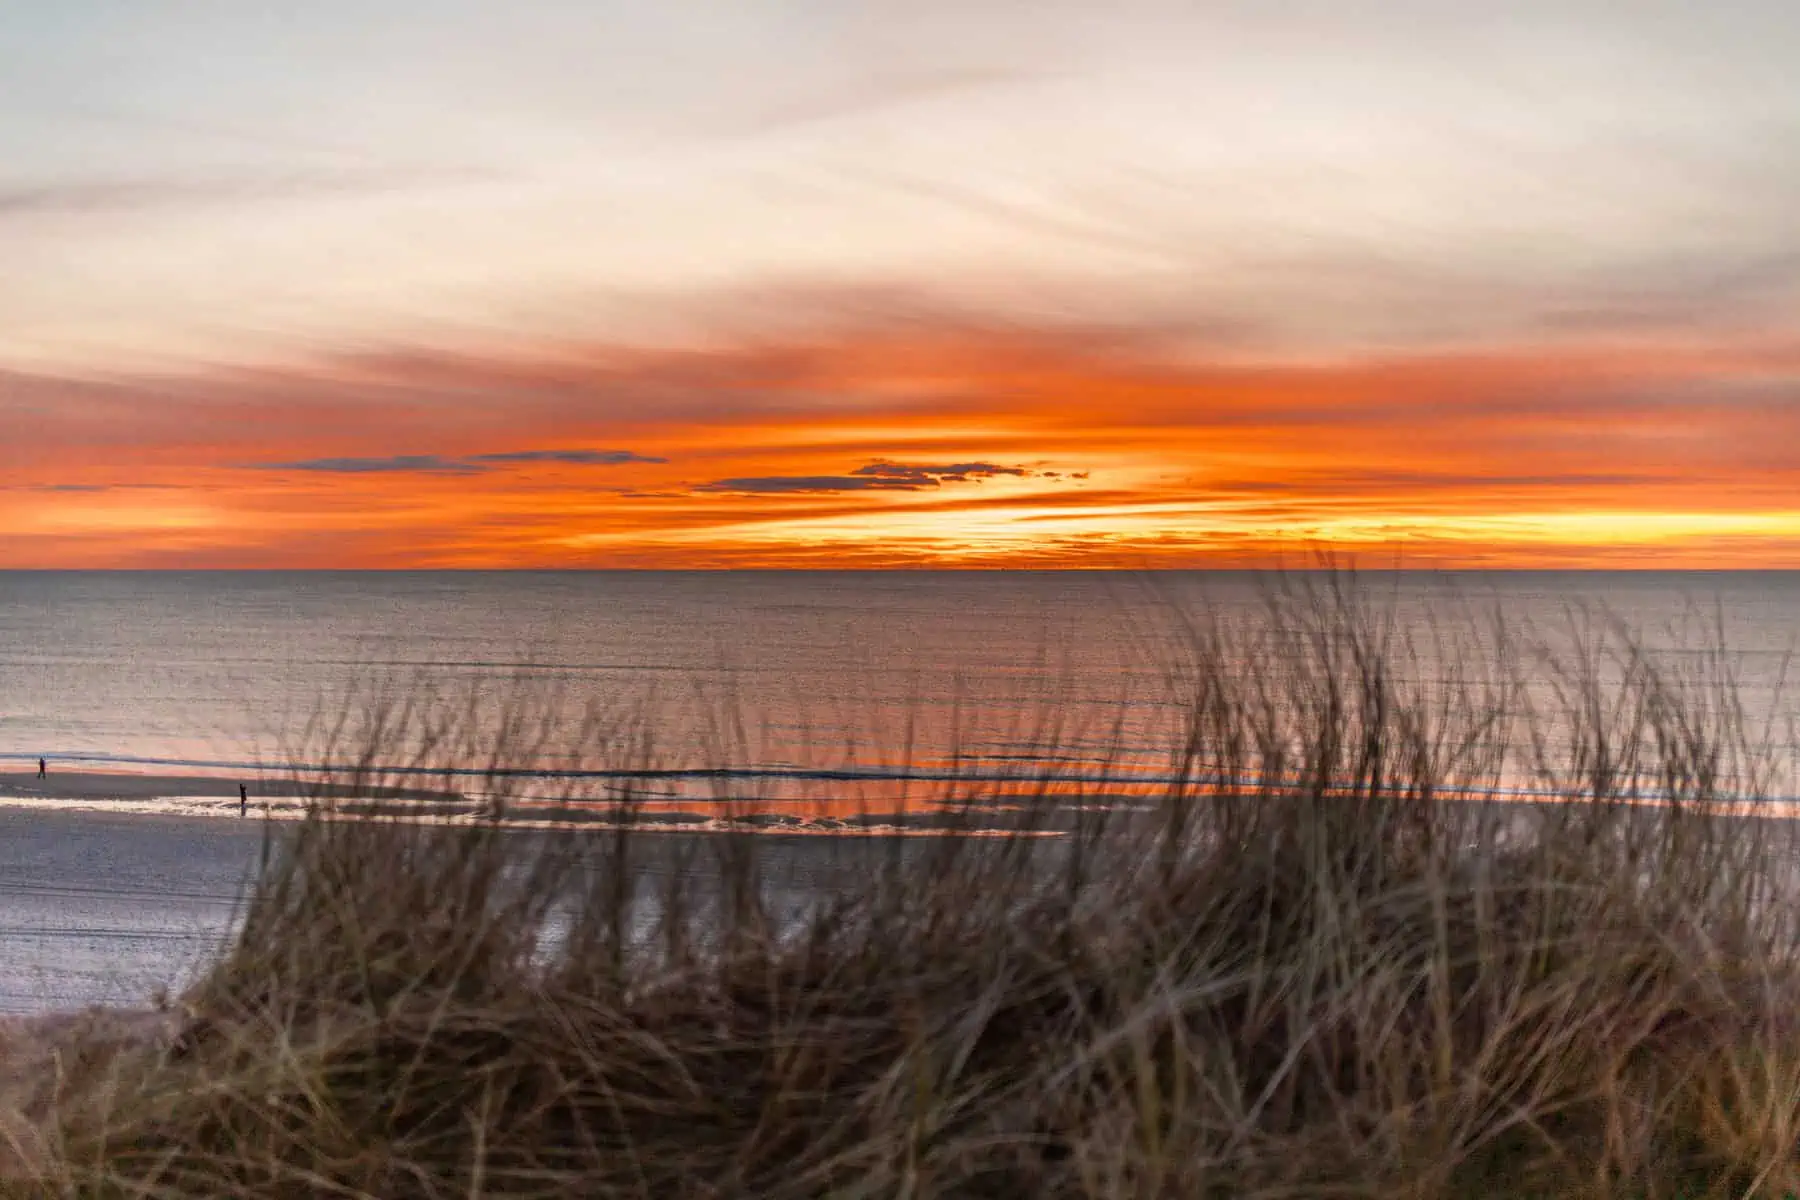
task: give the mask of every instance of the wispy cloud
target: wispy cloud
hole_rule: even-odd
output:
[[[579,449],[512,452],[474,455],[465,460],[470,463],[493,464],[525,464],[542,463],[607,466],[638,463],[649,464],[662,464],[668,462],[667,458],[642,455],[632,451],[616,450],[593,450]]]
[[[722,130],[725,134],[744,136],[779,133],[833,121],[870,116],[917,103],[967,93],[977,93],[1056,78],[1052,72],[1004,67],[952,67],[865,78],[852,86],[793,99],[741,116]]]
[[[1023,477],[1030,473],[1022,468],[982,462],[970,462],[942,465],[907,464],[882,461],[869,464],[854,471],[853,475],[912,482],[922,486],[935,486],[942,482],[962,482],[974,479],[999,476]]]
[[[247,464],[252,469],[353,475],[386,474],[474,475],[505,467],[540,465],[607,466],[666,463],[667,459],[624,450],[566,449],[485,453],[461,457],[450,457],[434,454],[407,454],[378,457],[326,457],[300,460]]]
[[[695,491],[768,495],[785,493],[806,494],[875,491],[921,491],[939,487],[945,483],[962,483],[1003,476],[1023,477],[1031,473],[1023,468],[983,462],[970,462],[940,465],[875,462],[856,469],[848,475],[794,475],[726,478],[699,485]]]
[[[395,473],[436,474],[477,474],[486,469],[463,461],[443,458],[437,455],[396,455],[385,457],[333,457],[293,461],[250,464],[255,469],[278,471],[294,471],[357,475]]]
[[[504,176],[488,170],[403,167],[357,167],[274,172],[252,171],[206,175],[102,179],[0,180],[0,217],[126,212],[250,201],[279,201],[333,195],[376,195],[436,186],[491,182]]]
[[[30,484],[17,487],[9,485],[0,485],[0,490],[24,491],[42,494],[89,495],[125,491],[152,491],[179,490],[176,485],[156,483],[63,483],[52,483]]]

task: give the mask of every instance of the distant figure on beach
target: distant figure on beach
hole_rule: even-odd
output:
[[[47,778],[47,766],[45,758],[40,757],[38,763],[38,778],[43,779]]]
[[[240,817],[247,816],[247,786],[240,782]]]

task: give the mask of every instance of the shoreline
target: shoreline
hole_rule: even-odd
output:
[[[0,771],[0,808],[240,819],[240,782],[248,789],[250,816],[290,821],[305,816],[312,800],[339,800],[338,813],[348,816],[410,816],[424,819],[475,820],[489,813],[490,800],[485,795],[426,786],[352,784],[264,773],[239,775],[54,769],[43,779],[34,771]],[[896,813],[864,803],[853,810],[829,801],[775,798],[639,800],[629,827],[646,831],[833,834],[964,832],[993,834],[1026,832],[1004,818],[1031,812],[1036,801],[1065,816],[1106,811],[1149,812],[1157,797],[1137,781],[1118,781],[1089,796],[1071,792],[995,796],[969,802],[966,811],[998,819],[977,827],[951,816],[957,809],[925,800]],[[608,819],[624,807],[610,800],[559,796],[509,796],[507,824],[518,828],[619,827],[624,823]],[[1526,809],[1568,802],[1554,790],[1510,789],[1472,792],[1445,791],[1434,798],[1436,803]],[[1742,819],[1800,820],[1800,796],[1775,795],[1754,799],[1715,798],[1713,812]],[[1669,807],[1668,798],[1657,794],[1617,797],[1620,804],[1652,811]]]
[[[465,795],[440,789],[392,787],[351,787],[339,784],[319,784],[296,779],[193,774],[155,774],[139,772],[57,770],[40,779],[35,771],[0,771],[0,797],[57,801],[145,801],[178,797],[238,800],[240,782],[250,790],[252,802],[263,799],[302,799],[308,796],[373,799],[470,802]]]
[[[358,785],[276,777],[239,778],[217,775],[53,770],[43,779],[34,771],[0,771],[0,809],[179,819],[299,821],[307,816],[312,800],[334,799],[342,816],[473,823],[491,811],[485,798],[437,788]],[[699,809],[690,801],[666,808],[653,804],[639,807],[630,823],[615,820],[619,808],[604,801],[514,799],[504,825],[519,831],[630,829],[645,833],[865,838],[869,837],[990,836],[1022,832],[1003,823],[975,827],[926,806],[902,814],[873,810],[851,817],[793,813],[766,802],[743,811]],[[249,790],[249,809],[241,812],[238,786],[242,781]],[[1061,836],[1061,830],[1043,830],[1033,836]]]

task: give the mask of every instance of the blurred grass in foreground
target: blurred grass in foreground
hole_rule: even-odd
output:
[[[658,833],[634,829],[628,796],[613,827],[524,835],[495,819],[461,827],[334,815],[326,806],[273,845],[235,944],[181,1005],[174,1045],[63,1063],[32,1115],[42,1135],[13,1145],[25,1193],[111,1196],[1156,1197],[1776,1197],[1800,1190],[1800,944],[1788,823],[1745,815],[1769,777],[1714,655],[1673,676],[1603,620],[1533,688],[1499,625],[1476,654],[1439,654],[1455,670],[1421,683],[1402,639],[1345,575],[1277,595],[1263,633],[1285,647],[1274,656],[1191,614],[1173,673],[1192,702],[1171,785],[1146,812],[1029,805],[1013,837],[893,839],[828,900],[801,914],[781,910],[763,838],[725,835],[701,843],[705,869],[644,876]],[[359,724],[366,764],[394,761],[383,740],[400,732],[445,764],[529,759],[530,721],[489,723],[418,702]],[[1480,802],[1484,792],[1523,773],[1560,798],[1543,804]],[[630,757],[648,729],[604,743]]]

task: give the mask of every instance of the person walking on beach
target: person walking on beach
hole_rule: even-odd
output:
[[[247,816],[247,786],[240,782],[240,817]]]
[[[40,756],[38,763],[38,773],[37,777],[41,780],[47,778],[47,766],[45,758]]]

